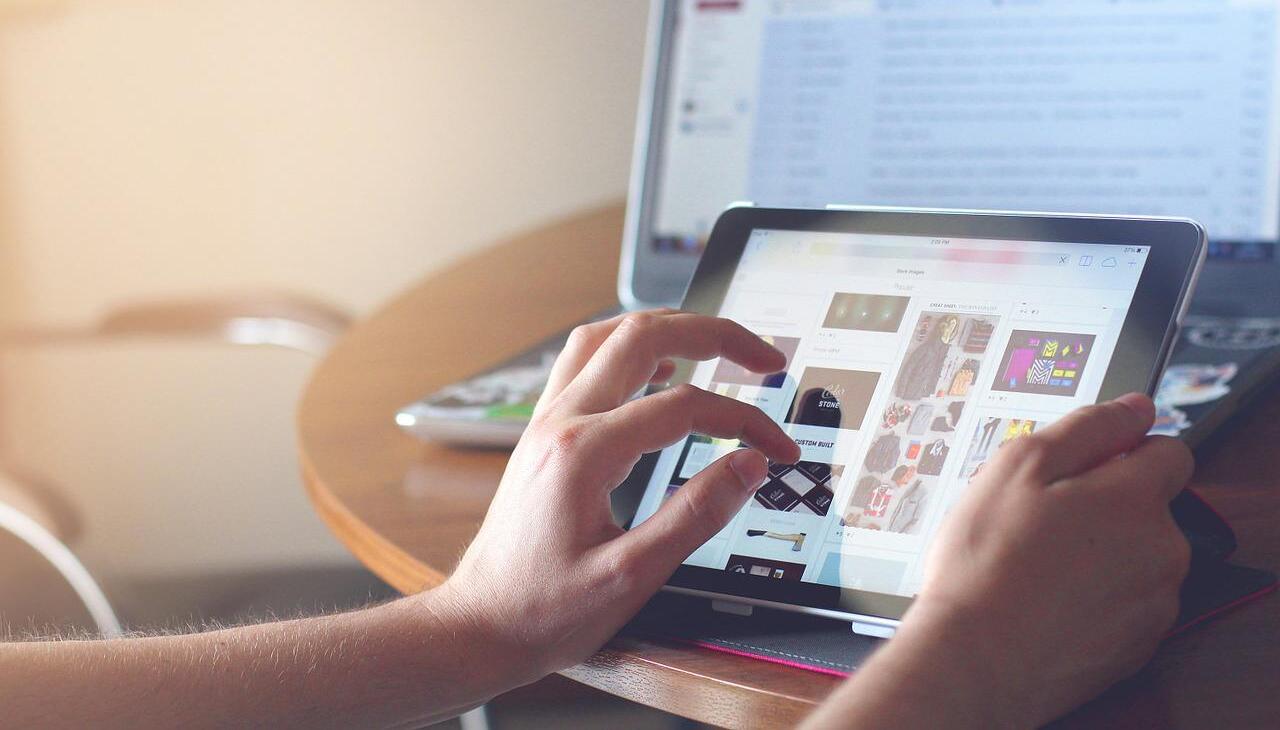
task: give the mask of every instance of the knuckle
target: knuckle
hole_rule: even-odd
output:
[[[686,493],[683,503],[684,517],[689,526],[703,526],[712,524],[717,518],[717,505],[711,490],[694,487],[685,489]]]
[[[623,550],[614,550],[609,553],[604,561],[604,569],[607,574],[622,576],[629,574],[634,570],[635,561],[627,551]]]
[[[1195,459],[1192,451],[1184,442],[1178,439],[1167,437],[1154,437],[1161,444],[1166,452],[1164,456],[1173,466],[1181,481],[1186,482],[1190,480],[1195,468]]]
[[[643,348],[648,341],[652,338],[659,321],[658,317],[650,312],[636,312],[625,316],[614,331],[614,336],[628,348]]]
[[[1136,415],[1130,407],[1113,401],[1093,405],[1085,409],[1089,416],[1090,426],[1105,428],[1112,432],[1132,431],[1136,424]]]
[[[1035,435],[1030,435],[1010,442],[1001,448],[997,458],[1001,458],[1010,465],[1018,469],[1035,473],[1041,473],[1047,464],[1052,450],[1043,438]]]
[[[584,449],[590,430],[586,419],[555,419],[544,414],[531,421],[520,441],[512,459],[519,458],[521,463],[535,471],[556,470],[567,476],[580,473],[584,465]]]
[[[1095,404],[1079,408],[1064,419],[1067,431],[1091,431],[1115,434],[1127,429],[1130,419],[1127,407],[1119,404],[1107,402]]]
[[[566,344],[566,349],[575,350],[591,348],[596,344],[599,337],[600,329],[598,325],[594,324],[585,324],[574,327],[569,334]]]
[[[548,429],[544,443],[544,449],[549,456],[560,459],[567,458],[580,457],[582,449],[589,436],[589,429],[586,423],[580,420],[573,420],[557,424]]]
[[[642,334],[652,329],[658,320],[658,316],[652,312],[646,311],[631,313],[625,316],[619,325],[619,330],[630,332],[634,334]]]
[[[642,576],[642,560],[635,552],[628,550],[611,550],[603,561],[602,570],[608,581],[615,595],[632,595],[637,589]]]
[[[1133,452],[1126,458],[1140,459],[1147,472],[1152,475],[1150,481],[1151,491],[1162,503],[1170,500],[1174,494],[1189,483],[1194,472],[1195,462],[1189,448],[1179,440],[1166,437],[1149,437],[1150,441],[1146,449]]]
[[[535,412],[531,418],[523,436],[522,440],[531,440],[537,436],[553,428],[554,418],[553,409],[549,406],[536,412]]]
[[[679,406],[688,407],[700,402],[706,392],[694,385],[687,383],[682,383],[665,391],[669,399],[673,401]]]

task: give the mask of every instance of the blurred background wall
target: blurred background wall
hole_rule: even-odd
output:
[[[644,0],[519,0],[29,0],[0,5],[0,325],[87,323],[115,304],[139,299],[270,288],[315,295],[359,316],[440,265],[507,234],[625,194],[647,11]],[[351,563],[311,511],[301,489],[293,449],[293,408],[312,362],[298,353],[180,343],[27,349],[0,358],[0,432],[7,457],[65,494],[83,520],[74,548],[109,579]]]

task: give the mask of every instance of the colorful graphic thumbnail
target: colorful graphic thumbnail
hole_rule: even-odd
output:
[[[992,387],[996,391],[1045,395],[1075,396],[1095,341],[1095,335],[1021,330],[1014,330]]]

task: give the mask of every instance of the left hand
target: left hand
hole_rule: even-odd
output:
[[[770,373],[785,369],[786,357],[740,325],[724,319],[666,310],[631,314],[577,328],[559,357],[528,429],[516,447],[481,529],[450,579],[440,590],[479,627],[477,634],[493,637],[508,662],[524,662],[530,669],[526,681],[582,661],[615,634],[663,584],[689,554],[724,527],[765,479],[768,459],[789,463],[799,459],[799,448],[774,421],[756,407],[688,385],[629,400],[646,383],[670,378],[673,357],[704,360],[722,356],[755,372]],[[628,533],[613,522],[609,497],[643,454],[680,442],[693,431],[721,438],[740,438],[752,447],[722,457],[686,483],[648,520]]]
[[[1129,394],[1111,402],[1089,406],[1005,446],[974,479],[941,526],[927,559],[925,582],[894,637],[809,719],[809,727],[905,728],[1040,727],[1141,668],[1177,617],[1180,587],[1189,567],[1190,546],[1170,514],[1169,502],[1189,482],[1194,466],[1190,451],[1175,439],[1147,436],[1155,417],[1155,406],[1145,395]]]

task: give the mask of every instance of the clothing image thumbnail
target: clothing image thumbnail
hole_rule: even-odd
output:
[[[929,396],[965,396],[976,379],[977,372],[995,327],[996,318],[965,315],[930,313],[923,313],[913,335],[911,344],[894,386],[894,396],[906,400],[917,400]]]
[[[880,375],[875,372],[810,367],[804,370],[800,380],[797,392],[786,419],[787,423],[820,427],[859,430],[862,426]]]
[[[985,462],[995,455],[997,449],[1012,440],[1033,434],[1040,423],[1030,419],[990,417],[981,419],[978,425],[964,462],[960,476],[962,480],[972,479],[981,469]]]
[[[1075,396],[1095,339],[1095,335],[1015,330],[1012,334],[992,388],[998,391],[1046,395]]]
[[[802,461],[793,465],[783,464],[770,464],[767,481],[755,492],[753,507],[762,509],[793,512],[823,516],[827,514],[834,497],[834,486],[843,471],[843,466],[807,461]]]
[[[828,310],[823,325],[826,328],[891,333],[898,331],[910,301],[910,297],[851,293],[836,293]]]
[[[911,341],[898,371],[891,398],[879,418],[840,518],[842,527],[916,535],[923,527],[936,487],[955,450],[954,440],[969,397],[974,388],[999,318],[993,316],[925,311],[910,332]]]
[[[870,475],[864,476],[857,484],[841,521],[842,526],[869,530],[911,534],[916,532],[924,516],[932,488],[921,478],[911,478],[918,473],[915,468],[903,464],[895,472],[909,478],[905,483]]]
[[[894,395],[905,400],[917,400],[935,393],[947,354],[959,334],[959,318],[954,315],[942,315],[925,324],[924,319],[917,329],[915,339],[905,359],[894,387]]]
[[[787,371],[798,348],[800,342],[799,338],[764,335],[761,338],[782,352],[786,357],[787,363],[781,371],[770,374],[755,373],[725,358],[721,358],[714,372],[712,379],[714,383],[755,386],[773,388],[779,388],[783,385]]]

